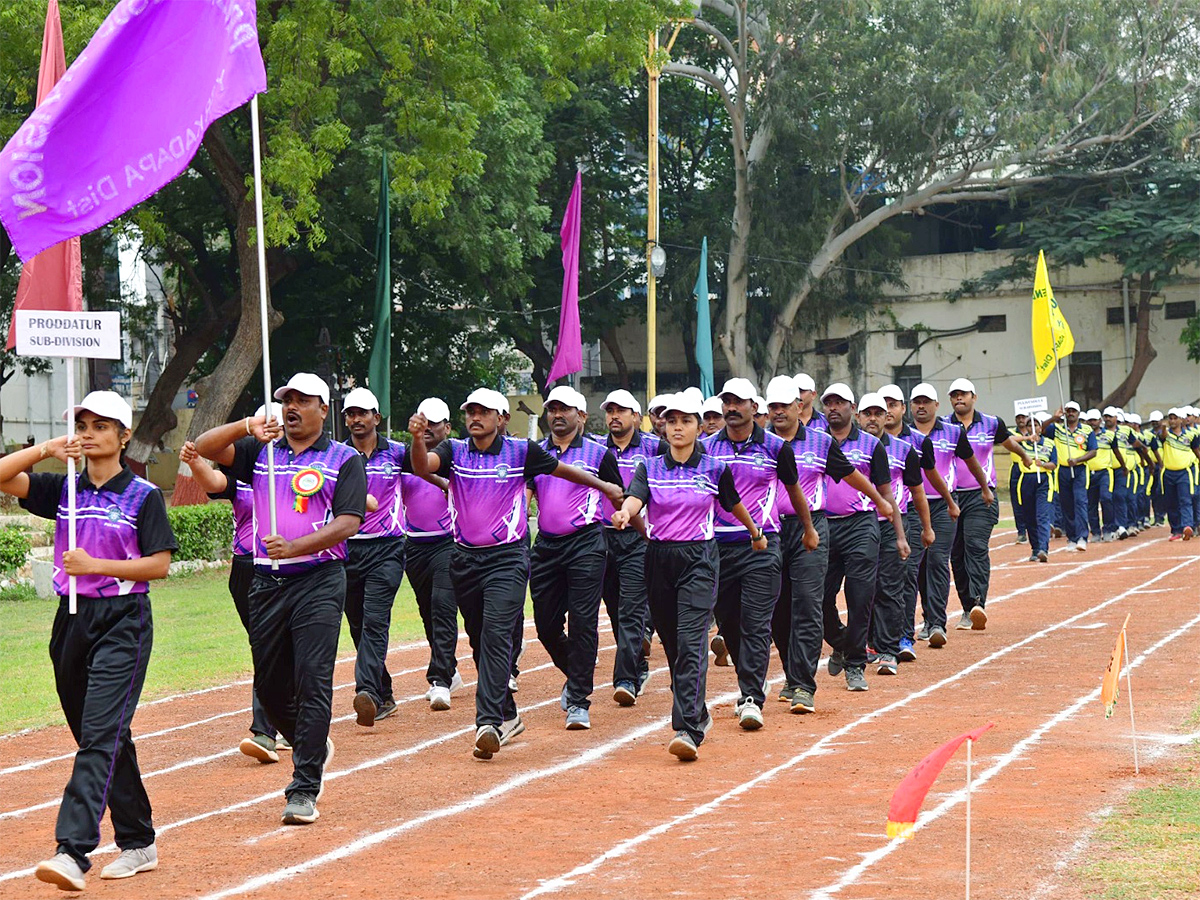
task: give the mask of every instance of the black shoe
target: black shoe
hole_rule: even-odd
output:
[[[839,651],[833,651],[830,655],[827,666],[829,676],[835,676],[841,674],[846,667],[844,655]]]
[[[359,691],[355,697],[353,703],[357,724],[365,727],[374,725],[378,708],[376,702],[367,691]]]

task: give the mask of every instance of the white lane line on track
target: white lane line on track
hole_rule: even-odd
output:
[[[996,762],[973,779],[973,788],[977,790],[989,782],[1013,762],[1021,758],[1051,730],[1074,716],[1087,705],[1094,703],[1099,699],[1102,690],[1098,687],[1078,699],[1047,720],[998,758]],[[895,838],[863,856],[862,861],[849,869],[837,880],[809,894],[810,900],[827,900],[856,882],[870,868],[890,855],[907,841],[902,838]],[[920,830],[941,818],[966,800],[965,787],[954,791],[935,808],[919,815],[913,831]],[[1137,668],[1154,653],[1180,637],[1200,623],[1199,615],[1179,628],[1162,638],[1129,663],[1129,668]]]
[[[522,895],[521,900],[525,900],[562,890],[573,885],[578,878],[592,873],[608,862],[623,856],[639,846],[681,825],[706,815],[757,786],[770,781],[808,759],[832,752],[843,743],[838,740],[863,725],[868,724],[888,713],[905,707],[1017,650],[1059,629],[1068,627],[1080,618],[1093,615],[1100,610],[1134,593],[1137,589],[1131,589],[1115,597],[1030,635],[991,654],[939,681],[862,716],[821,738],[808,749],[703,804],[615,845],[592,860],[558,877],[546,880],[538,887]],[[1185,560],[1156,577],[1163,578],[1198,560]]]
[[[473,725],[440,735],[403,749],[392,751],[382,756],[369,759],[343,770],[331,773],[322,780],[332,781],[402,759],[443,744],[454,739],[474,734],[475,729]],[[212,818],[229,814],[267,802],[279,802],[282,798],[282,792],[277,790],[226,806],[163,825],[156,826],[156,834],[161,835],[181,827]],[[0,874],[0,883],[34,875],[34,866]],[[561,698],[557,696],[525,707],[524,712],[559,704]],[[115,852],[118,848],[111,842],[93,850],[93,855]],[[715,699],[714,703],[736,698],[737,691]],[[651,675],[659,675],[668,671],[666,666],[651,670]],[[655,728],[670,722],[669,718],[653,723]],[[667,687],[654,688],[654,693],[665,692]],[[600,689],[611,687],[610,682],[596,687]]]

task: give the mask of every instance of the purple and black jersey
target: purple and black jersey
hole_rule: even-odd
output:
[[[120,472],[98,487],[93,485],[86,471],[76,477],[76,546],[98,559],[127,560],[150,556],[162,551],[178,549],[169,523],[161,491],[152,483],[137,476],[125,465]],[[55,520],[53,588],[62,597],[69,593],[69,579],[63,568],[63,554],[68,549],[69,535],[68,487],[66,474],[31,473],[28,498],[20,500],[20,505],[34,515]],[[103,575],[76,575],[77,595],[85,597],[99,598],[148,593],[149,583],[123,580]]]
[[[887,454],[879,440],[852,423],[845,441],[834,440],[851,466],[863,474],[876,486],[887,484],[891,479]],[[825,508],[828,516],[834,518],[846,517],[861,512],[874,510],[874,506],[870,499],[843,481],[837,481],[826,475],[826,501]]]
[[[800,423],[795,437],[789,442],[793,450],[799,481],[811,511],[824,511],[826,502],[826,476],[839,482],[855,470],[828,432],[806,427]],[[790,496],[784,490],[777,494],[777,509],[780,517],[796,515]]]
[[[613,440],[611,434],[602,441],[612,454],[617,464],[621,477],[621,482],[626,489],[631,483],[637,467],[652,458],[667,452],[668,443],[654,434],[634,430],[626,447],[622,451]],[[603,515],[605,524],[610,527],[612,510],[603,504]]]
[[[704,541],[713,539],[717,506],[729,512],[741,501],[728,466],[704,452],[697,445],[689,459],[684,463],[677,462],[670,453],[654,457],[638,467],[626,494],[643,501],[647,535],[651,541]]]
[[[974,457],[974,451],[961,425],[935,418],[929,434],[925,434],[918,429],[912,429],[903,436],[921,453],[923,470],[935,469],[946,483],[948,490],[955,491],[958,481],[959,462],[965,468],[972,483],[976,483],[965,462]],[[923,486],[928,496],[940,496],[923,472]],[[931,458],[934,466],[926,465]]]
[[[996,487],[996,477],[993,448],[1008,439],[1009,433],[1003,420],[998,417],[979,413],[976,409],[969,425],[965,426],[966,435],[978,460],[986,475],[989,487]],[[956,462],[956,490],[979,490],[980,488],[963,459],[959,458]],[[948,416],[943,419],[948,424],[962,424],[953,416]]]
[[[376,498],[378,505],[375,511],[367,513],[359,532],[350,539],[370,539],[384,537],[401,537],[404,533],[401,510],[400,481],[401,468],[407,456],[407,445],[387,439],[381,434],[377,434],[377,445],[373,453],[368,457],[360,453],[349,440],[345,445],[363,458],[367,482],[367,492]]]
[[[787,492],[780,485],[797,485],[798,477],[795,455],[789,443],[755,423],[748,438],[743,442],[732,441],[726,428],[701,440],[706,454],[725,463],[732,473],[734,484],[753,521],[766,533],[777,533],[779,529],[778,496]],[[727,511],[723,510],[716,513],[715,532],[717,540],[723,542],[750,541],[750,535],[745,526]]]
[[[231,501],[234,533],[231,552],[236,556],[248,556],[253,552],[255,531],[253,493],[251,485],[237,480],[229,467],[220,464],[219,469],[227,478],[227,488],[222,492],[208,495],[210,499],[225,499]]]
[[[235,457],[230,469],[239,481],[250,483],[253,488],[255,528],[254,559],[256,568],[281,575],[297,574],[327,562],[346,559],[347,551],[344,541],[317,553],[279,560],[278,569],[273,569],[263,542],[270,535],[269,492],[275,491],[278,535],[290,541],[312,534],[340,515],[354,515],[361,519],[365,517],[366,477],[361,455],[356,451],[321,434],[313,444],[296,456],[286,437],[264,445],[254,437],[243,438],[234,444]],[[272,489],[268,469],[268,452],[274,453],[275,483]]]
[[[446,439],[434,451],[440,459],[439,473],[450,481],[449,502],[452,530],[456,543],[475,547],[501,546],[525,540],[528,532],[526,494],[526,480],[535,476],[552,474],[560,464],[536,442],[498,435],[485,450],[479,450],[472,439]]]
[[[537,475],[532,480],[532,487],[538,498],[538,532],[553,536],[563,536],[603,520],[606,512],[611,522],[611,504],[601,492],[552,475]],[[615,458],[605,445],[579,435],[573,440],[566,450],[561,452],[550,437],[540,444],[546,452],[564,465],[571,465],[610,483],[623,485],[622,476]]]
[[[922,484],[923,475],[919,455],[910,443],[885,432],[881,441],[888,458],[889,472],[893,488],[893,494],[901,515],[907,513],[911,492],[911,488]],[[879,515],[880,521],[886,521],[885,517]]]
[[[446,491],[413,473],[410,454],[406,454],[401,467],[401,494],[404,529],[409,542],[426,543],[443,539],[451,535],[451,515]]]

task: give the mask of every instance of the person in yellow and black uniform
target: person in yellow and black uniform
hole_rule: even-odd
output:
[[[1090,409],[1085,416],[1088,426],[1092,428],[1097,448],[1096,455],[1087,462],[1088,474],[1088,517],[1090,536],[1098,540],[1111,541],[1116,539],[1117,521],[1113,496],[1114,470],[1118,468],[1114,451],[1117,441],[1115,432],[1105,427],[1105,420],[1098,409]]]
[[[1114,506],[1117,519],[1117,537],[1122,540],[1137,534],[1136,496],[1140,481],[1138,466],[1145,451],[1145,447],[1126,419],[1124,412],[1116,407],[1107,407],[1105,411],[1105,420],[1116,435],[1120,453],[1119,468],[1114,471]]]
[[[1018,523],[1023,524],[1031,549],[1030,562],[1047,562],[1051,524],[1053,498],[1056,493],[1058,458],[1055,443],[1044,436],[1041,429],[1050,414],[1039,411],[1032,418],[1032,433],[1019,438],[1025,445],[1031,464],[1027,466],[1023,461],[1016,460],[1018,471],[1015,482],[1017,503],[1015,513]]]
[[[1069,400],[1060,410],[1048,419],[1043,428],[1043,434],[1054,440],[1060,464],[1058,502],[1060,517],[1069,545],[1080,551],[1087,550],[1088,523],[1087,512],[1088,471],[1086,464],[1097,455],[1097,445],[1092,429],[1081,420],[1079,403]]]
[[[1167,427],[1163,435],[1163,488],[1171,530],[1170,541],[1189,540],[1194,536],[1193,497],[1196,491],[1196,468],[1200,455],[1200,431],[1186,428],[1186,411],[1173,407],[1167,414]]]

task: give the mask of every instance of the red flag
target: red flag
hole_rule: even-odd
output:
[[[547,377],[547,385],[559,378],[582,370],[582,353],[581,330],[578,303],[579,260],[581,232],[581,172],[578,172],[561,228],[560,236],[564,271],[559,337],[555,355]]]
[[[82,311],[81,251],[79,238],[71,238],[43,251],[23,266],[17,290],[13,316],[7,340],[7,349],[11,350],[15,345],[16,309]],[[45,25],[38,82],[37,103],[39,107],[66,70],[64,47],[57,0],[49,0]]]
[[[910,837],[921,806],[932,785],[950,758],[965,740],[975,741],[988,730],[995,726],[993,722],[969,732],[959,735],[928,755],[909,772],[897,787],[890,802],[887,826],[888,837]]]
[[[1126,629],[1131,616],[1128,614],[1117,637],[1113,653],[1106,671],[1103,677],[1101,696],[1105,711],[1105,718],[1110,717],[1114,711],[1119,694],[1119,682],[1122,665],[1122,658],[1124,654]]]

